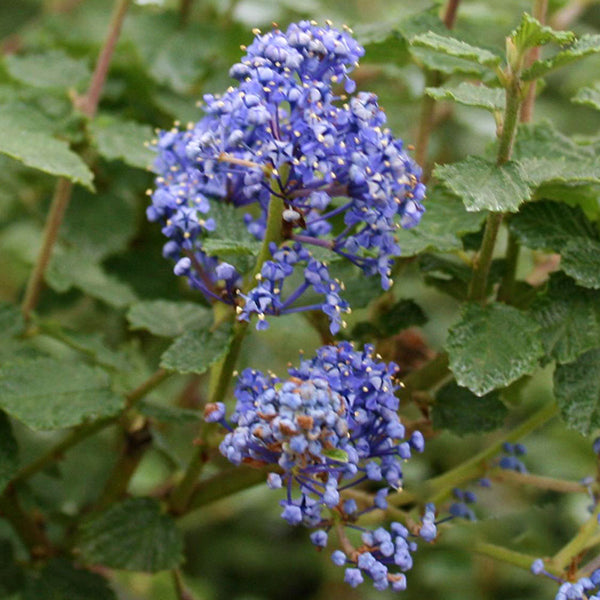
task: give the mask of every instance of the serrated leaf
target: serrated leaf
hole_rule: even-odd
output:
[[[99,115],[88,125],[94,143],[101,155],[108,160],[120,160],[131,166],[147,170],[151,168],[156,155],[147,145],[154,136],[152,127],[141,123],[108,115]]]
[[[600,178],[600,166],[593,150],[577,144],[571,139],[557,131],[548,123],[543,123],[536,125],[527,125],[519,127],[513,153],[513,158],[522,168],[525,180],[532,186],[555,182],[572,183],[599,182]]]
[[[560,202],[546,201],[528,203],[517,215],[513,216],[509,223],[510,230],[521,243],[533,249],[549,250],[559,252],[573,239],[586,238],[591,238],[595,237],[594,227],[586,218],[582,210],[578,207],[572,207]]]
[[[12,105],[0,106],[0,153],[5,154],[33,168],[55,176],[61,176],[92,189],[93,174],[85,163],[77,154],[72,151],[67,143],[54,137],[51,132],[38,129],[23,119],[20,111]]]
[[[569,427],[576,429],[584,434],[588,434],[594,429],[600,427],[600,348],[596,348],[581,355],[575,361],[568,364],[558,365],[554,373],[554,393],[563,418]]]
[[[575,280],[580,285],[587,288],[600,289],[600,243],[597,239],[583,238],[577,238],[569,241],[561,253],[561,269]]]
[[[448,75],[457,74],[463,74],[481,78],[487,71],[486,67],[473,62],[438,52],[427,48],[410,45],[411,40],[418,35],[433,32],[444,36],[449,32],[439,17],[437,6],[431,6],[425,10],[411,15],[399,21],[396,29],[403,38],[408,50],[418,63],[431,70],[435,70]]]
[[[161,300],[140,301],[131,306],[127,314],[127,318],[132,329],[145,329],[158,336],[171,337],[179,336],[192,329],[194,330],[204,328],[208,329],[212,323],[212,312],[207,308],[191,302],[180,302]]]
[[[462,249],[461,237],[467,233],[478,231],[486,217],[486,212],[468,212],[460,199],[438,186],[428,191],[428,196],[424,203],[426,209],[418,227],[398,230],[396,235],[401,251],[401,256],[411,256],[424,251],[439,251],[448,252]]]
[[[546,355],[560,363],[567,363],[575,360],[578,356],[600,344],[600,293],[580,288],[569,278],[562,274],[558,273],[551,276],[547,292],[538,298],[531,307],[530,314],[540,326],[539,334]]]
[[[56,248],[45,275],[47,283],[58,292],[65,292],[74,287],[95,298],[117,308],[122,308],[132,303],[137,299],[131,287],[105,271],[103,267],[84,254],[75,249],[63,250]]]
[[[529,318],[527,314],[513,307],[498,303],[483,306],[476,304],[465,304],[460,321],[450,328],[446,345],[449,356],[449,363],[459,385],[468,388],[478,396],[482,396],[495,389],[501,388],[534,371],[543,352],[538,333],[539,326]]]
[[[18,445],[13,433],[10,421],[7,415],[2,411],[0,411],[0,493],[3,492],[7,484],[16,472],[19,466],[18,449]]]
[[[462,161],[446,165],[437,165],[434,171],[435,177],[455,194],[462,199],[468,211],[476,211],[489,210],[499,212],[516,212],[521,204],[531,198],[531,191],[526,182],[525,175],[521,167],[512,161],[499,166],[478,156],[470,156]]]
[[[508,412],[497,391],[493,391],[479,398],[466,388],[460,386],[455,382],[450,382],[437,392],[433,409],[433,423],[434,429],[447,429],[459,435],[491,431],[502,426]]]
[[[143,400],[137,404],[137,410],[143,415],[154,419],[160,422],[177,424],[181,424],[198,422],[202,420],[202,416],[201,412],[189,409],[185,409],[177,407],[161,405]]]
[[[572,100],[573,102],[594,108],[600,111],[600,82],[597,82],[591,86],[580,89]]]
[[[90,71],[85,60],[72,58],[62,50],[49,50],[40,54],[18,55],[8,55],[4,57],[4,62],[10,75],[15,79],[25,84],[33,87],[62,89],[77,88],[88,81],[90,77]]]
[[[187,331],[175,340],[173,344],[164,352],[161,358],[161,367],[183,373],[192,373],[201,374],[207,371],[210,366],[218,361],[227,351],[231,342],[232,334],[232,327],[230,323],[225,323],[214,332],[206,329]]]
[[[98,368],[93,368],[81,363],[67,363],[51,358],[35,358],[6,364],[0,368],[0,408],[32,429],[37,430],[50,430],[70,427],[87,421],[116,415],[124,406],[124,400],[111,390],[109,379],[105,372]]]
[[[410,51],[415,60],[418,65],[431,71],[437,71],[447,76],[458,75],[481,79],[486,75],[487,71],[486,67],[470,61],[444,54],[439,53],[423,47],[410,46]]]
[[[426,33],[417,35],[410,39],[411,45],[425,48],[457,58],[474,62],[485,66],[492,67],[498,65],[501,61],[500,57],[489,51],[472,45],[448,36],[441,35],[434,32],[428,32]]]
[[[589,55],[600,52],[600,34],[588,34],[582,36],[568,48],[556,54],[549,59],[537,61],[522,73],[522,79],[525,81],[536,79],[545,75],[552,71]]]
[[[575,38],[575,34],[568,31],[557,31],[547,26],[543,25],[536,19],[528,13],[523,13],[521,22],[516,30],[510,36],[519,50],[522,51],[532,48],[550,43],[561,45],[569,44],[573,42]]]
[[[117,600],[117,596],[109,586],[107,580],[99,574],[88,570],[76,567],[67,559],[52,559],[42,570],[29,577],[22,596],[23,600]]]
[[[216,226],[214,231],[203,240],[203,248],[212,255],[218,255],[221,259],[234,265],[241,274],[245,273],[253,267],[260,245],[257,241],[248,231],[243,219],[243,214],[231,205],[220,202],[211,202],[210,217],[214,218]]]
[[[243,213],[236,209],[233,205],[222,202],[215,201],[211,201],[209,214],[215,221],[216,226],[215,229],[206,240],[225,241],[233,243],[250,244],[257,240],[249,233],[243,218]]]
[[[425,93],[436,100],[450,100],[458,103],[464,105],[482,108],[491,112],[503,112],[505,105],[505,93],[503,89],[499,88],[493,88],[482,85],[478,85],[466,82],[461,82],[457,87],[426,87]]]
[[[111,568],[135,571],[156,572],[177,567],[182,561],[183,542],[181,534],[170,516],[162,513],[158,501],[147,498],[133,498],[111,506],[103,512],[91,518],[82,525],[78,542],[78,547],[82,557],[88,564],[99,564]]]

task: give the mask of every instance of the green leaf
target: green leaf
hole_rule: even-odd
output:
[[[576,429],[584,434],[588,434],[594,429],[600,427],[600,348],[595,348],[580,356],[572,363],[557,366],[554,375],[554,392],[563,418],[569,427]]]
[[[600,289],[600,243],[597,239],[581,238],[577,238],[569,241],[562,252],[561,265],[561,269],[570,276],[580,285],[587,288]]]
[[[147,67],[147,72],[156,81],[182,93],[190,92],[190,88],[210,72],[209,66],[215,69],[221,68],[226,72],[227,67],[240,58],[241,54],[239,47],[240,40],[251,41],[251,33],[234,24],[228,26],[227,31],[210,23],[191,22],[182,30],[175,12],[162,11],[156,14],[139,14],[125,22],[123,36],[132,42],[140,57]],[[227,56],[225,51],[232,45],[236,54]]]
[[[381,295],[380,278],[375,276],[365,280],[365,274],[348,261],[342,261],[336,260],[328,264],[328,267],[331,277],[344,282],[345,289],[341,292],[342,297],[346,300],[353,309],[365,308],[376,298]],[[312,295],[310,291],[302,297],[307,304],[319,303],[323,302],[323,295],[315,293]],[[326,258],[324,262],[328,262]]]
[[[82,557],[88,564],[97,564],[111,568],[135,571],[154,572],[176,568],[182,561],[183,542],[181,534],[170,516],[162,514],[159,502],[148,498],[133,498],[113,505],[103,512],[92,517],[82,525],[78,542],[78,547]]]
[[[427,87],[424,92],[436,100],[450,100],[464,105],[482,108],[491,112],[503,112],[505,105],[505,93],[503,89],[499,88],[491,88],[484,85],[479,85],[465,82],[461,82],[457,87]]]
[[[539,21],[527,13],[523,13],[521,22],[516,30],[510,36],[518,49],[522,52],[528,49],[552,43],[560,45],[564,45],[572,43],[575,38],[575,34],[568,31],[557,31],[547,26],[542,25]]]
[[[411,256],[426,251],[439,251],[448,252],[462,249],[462,242],[460,238],[465,234],[478,231],[486,217],[486,212],[468,212],[460,199],[438,186],[428,190],[428,196],[424,203],[426,210],[418,226],[411,229],[401,229],[396,232],[396,237],[401,249],[401,256]]]
[[[161,300],[140,301],[131,306],[127,314],[127,318],[132,329],[145,329],[158,336],[171,337],[179,336],[192,329],[209,328],[212,323],[212,312],[207,308],[191,302],[180,302]]]
[[[427,322],[427,318],[421,307],[414,301],[410,299],[401,299],[388,308],[384,311],[377,314],[375,321],[375,325],[383,337],[389,337],[407,328],[415,326],[421,326]]]
[[[226,239],[207,238],[203,241],[202,248],[208,256],[219,256],[226,260],[228,258],[245,255],[255,258],[258,254],[261,247],[261,243],[255,240],[251,240],[244,242]]]
[[[330,459],[338,462],[347,463],[349,459],[348,453],[342,449],[336,448],[327,449],[323,450],[323,454]]]
[[[549,123],[543,123],[536,125],[527,125],[519,127],[512,158],[521,166],[525,181],[533,186],[554,182],[573,183],[598,182],[600,178],[600,166],[593,149],[579,145],[553,128]]]
[[[0,411],[0,493],[3,492],[7,484],[16,472],[19,466],[18,445],[13,433],[10,421],[7,415],[2,411]],[[0,582],[0,590],[2,589]]]
[[[594,108],[600,111],[600,82],[595,82],[592,86],[581,88],[572,100],[573,102]]]
[[[467,297],[467,292],[472,273],[471,269],[463,262],[459,262],[451,257],[447,258],[432,254],[422,254],[419,259],[419,266],[421,271],[424,275],[425,283],[435,287],[444,293],[463,301]]]
[[[433,32],[443,36],[449,32],[439,17],[439,11],[437,6],[431,6],[425,10],[411,15],[399,21],[397,27],[397,31],[404,39],[404,43],[418,64],[422,65],[431,70],[435,70],[448,75],[457,74],[463,74],[481,78],[487,71],[486,67],[473,62],[438,52],[429,48],[411,45],[411,40],[418,35]]]
[[[508,413],[507,409],[500,399],[498,391],[493,391],[481,397],[476,396],[468,389],[460,386],[453,381],[444,386],[437,392],[433,409],[433,423],[434,429],[447,429],[459,435],[474,433],[480,433],[494,430],[502,426]]]
[[[136,211],[132,203],[122,194],[93,194],[80,188],[75,190],[61,228],[61,235],[64,240],[76,246],[77,250],[91,258],[96,262],[125,249],[136,230]]]
[[[75,566],[67,559],[53,559],[43,567],[42,571],[35,573],[34,577],[29,577],[23,596],[23,600],[117,600],[117,596],[109,586],[107,580],[99,574]]]
[[[203,246],[210,255],[216,255],[235,266],[242,275],[254,266],[256,256],[260,248],[260,244],[248,231],[243,219],[243,214],[233,206],[220,202],[211,202],[210,217],[214,218],[216,226],[214,231],[203,240]]]
[[[23,331],[25,326],[21,310],[13,304],[6,302],[0,301],[0,337],[5,338],[14,336],[19,334]]]
[[[107,273],[101,265],[92,261],[89,257],[75,249],[63,250],[56,248],[45,275],[47,283],[57,292],[65,292],[74,287],[82,291],[92,297],[102,301],[111,306],[118,308],[123,308],[137,300],[135,294],[130,286]]]
[[[0,106],[0,153],[10,156],[28,166],[56,176],[61,176],[92,189],[93,174],[80,157],[71,150],[67,142],[54,138],[51,132],[35,128],[35,119],[25,120],[22,115],[23,111],[11,104]],[[29,114],[34,113],[33,109],[28,109]]]
[[[96,364],[103,367],[114,370],[124,370],[128,369],[127,359],[123,352],[115,351],[108,347],[104,342],[103,336],[100,332],[92,333],[85,333],[64,328],[60,323],[55,321],[46,320],[44,321],[35,321],[41,333],[63,342],[67,346],[81,353],[89,358]]]
[[[16,80],[32,87],[61,89],[80,88],[90,79],[90,71],[85,60],[72,58],[62,50],[49,50],[42,54],[16,55],[8,55],[4,57],[4,62],[10,75]]]
[[[410,59],[407,42],[402,37],[398,30],[390,27],[390,23],[369,24],[355,31],[357,41],[365,48],[365,54],[361,59],[361,64],[372,63],[401,65],[405,65]]]
[[[204,329],[187,331],[175,340],[173,344],[164,352],[161,358],[161,367],[183,373],[192,373],[201,374],[207,371],[210,366],[218,361],[228,351],[232,336],[232,327],[230,323],[225,323],[215,331]]]
[[[582,210],[578,207],[572,207],[560,202],[546,201],[528,203],[518,214],[512,217],[509,223],[510,230],[522,244],[530,248],[560,252],[572,239],[589,238],[595,238],[594,226],[586,218]]]
[[[513,162],[508,162],[500,166],[476,156],[470,156],[461,161],[447,165],[438,165],[433,172],[436,178],[462,199],[468,211],[476,211],[489,210],[499,212],[516,212],[520,204],[528,200],[532,193],[526,182],[526,177],[521,167]]]
[[[108,115],[99,115],[89,125],[92,139],[101,156],[108,160],[120,160],[131,166],[149,170],[157,154],[151,150],[148,145],[154,136],[152,127],[137,122]]]
[[[589,221],[597,221],[600,217],[600,205],[597,200],[598,196],[598,188],[596,184],[558,183],[544,184],[535,194],[542,200],[553,200],[574,207],[580,207]]]
[[[105,372],[98,368],[93,368],[80,363],[68,363],[50,358],[35,358],[6,364],[0,368],[0,408],[32,429],[37,430],[50,430],[70,427],[87,421],[116,415],[124,406],[124,400],[110,389],[110,382]]]
[[[136,405],[137,410],[143,415],[164,423],[182,424],[189,423],[196,423],[202,420],[202,415],[200,411],[176,407],[156,404],[143,400]]]
[[[582,36],[568,48],[559,52],[550,58],[545,60],[537,61],[529,68],[522,73],[522,79],[526,81],[536,79],[545,75],[552,71],[589,55],[600,52],[600,34],[588,34]]]
[[[411,45],[425,48],[457,58],[473,62],[490,67],[494,67],[501,63],[501,58],[490,51],[469,44],[451,37],[438,34],[434,32],[427,32],[427,33],[416,35],[410,41]]]
[[[495,389],[504,387],[523,376],[533,372],[543,351],[538,332],[539,327],[523,311],[497,302],[484,307],[478,304],[465,304],[461,318],[449,331],[446,345],[449,356],[449,363],[459,385],[468,388],[478,396],[482,396]]]
[[[531,307],[530,314],[540,326],[539,334],[546,355],[560,363],[567,363],[574,360],[583,353],[599,345],[600,337],[600,293],[578,287],[571,279],[560,273],[556,273],[551,276],[546,293],[539,297]]]

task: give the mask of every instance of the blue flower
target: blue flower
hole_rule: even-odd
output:
[[[398,366],[379,362],[371,345],[357,351],[350,343],[344,342],[337,345],[321,347],[314,358],[301,360],[299,367],[290,367],[285,380],[248,369],[240,375],[235,391],[237,405],[228,423],[221,404],[209,404],[206,409],[207,420],[221,422],[228,430],[220,446],[221,453],[236,465],[269,466],[273,469],[266,481],[271,489],[285,489],[281,516],[290,524],[319,528],[310,537],[318,548],[326,547],[328,541],[327,532],[333,523],[327,514],[332,510],[342,525],[353,525],[361,515],[376,508],[385,509],[388,489],[402,486],[402,463],[411,456],[412,450],[423,451],[424,439],[420,433],[414,432],[408,441],[404,439],[405,431],[397,412],[399,406],[394,379]],[[347,565],[346,578],[351,585],[358,585],[366,575],[377,589],[402,589],[406,584],[402,573],[413,567],[412,554],[417,547],[411,536],[432,542],[437,534],[434,505],[427,505],[421,524],[410,531],[399,523],[392,524],[391,533],[383,528],[363,532],[363,546],[349,553],[345,548],[333,553],[332,560],[339,565]],[[372,505],[360,511],[355,500],[344,498],[344,491],[366,481],[383,482],[384,486],[375,495]]]
[[[147,214],[150,221],[160,221],[169,240],[165,254],[176,261],[184,257],[191,259],[188,268],[176,271],[209,299],[222,301],[241,308],[239,319],[248,319],[253,314],[259,315],[258,328],[266,327],[265,316],[281,314],[287,310],[315,309],[314,305],[302,305],[301,296],[314,285],[309,275],[328,266],[310,255],[308,248],[319,248],[352,262],[367,275],[379,275],[383,289],[390,288],[392,259],[401,253],[393,235],[397,228],[416,226],[424,209],[421,203],[426,189],[419,180],[422,172],[405,151],[403,144],[385,126],[385,116],[374,93],[361,92],[350,98],[341,95],[340,83],[348,94],[356,87],[350,75],[364,51],[348,32],[302,20],[284,32],[276,28],[262,36],[259,31],[240,62],[232,67],[229,74],[239,83],[220,95],[205,94],[203,107],[206,117],[184,130],[161,131],[155,145],[158,156],[154,165],[159,174]],[[253,289],[247,281],[244,294],[238,294],[244,273],[232,272],[226,279],[214,273],[219,260],[206,254],[203,244],[217,226],[209,216],[210,201],[227,203],[247,213],[242,217],[249,233],[259,240],[264,238],[270,199],[275,194],[285,203],[280,232],[288,249],[302,247],[305,254],[296,261],[307,277],[307,285],[285,293],[265,274]],[[327,294],[326,301],[317,306],[329,316],[333,333],[344,323],[340,315],[346,307],[337,284],[332,290],[328,274],[317,293]],[[281,297],[282,292],[293,299],[293,307]],[[270,263],[282,260],[275,249]]]
[[[555,600],[598,600],[600,597],[600,569],[596,569],[589,577],[582,577],[576,581],[572,582],[564,581],[563,579],[552,574],[546,570],[542,559],[535,559],[530,568],[531,572],[535,575],[541,575],[553,580],[560,584],[559,588],[555,596]]]
[[[505,455],[501,457],[498,464],[501,469],[512,470],[522,473],[527,473],[527,469],[525,465],[517,456],[525,455],[527,451],[525,446],[522,444],[513,444],[508,442],[504,442],[502,448]]]

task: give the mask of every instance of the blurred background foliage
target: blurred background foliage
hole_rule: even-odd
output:
[[[393,132],[409,143],[416,137],[425,76],[410,54],[402,32],[408,17],[427,8],[422,0],[192,0],[136,3],[129,10],[102,97],[98,117],[89,124],[73,109],[72,96],[85,90],[112,11],[108,0],[6,0],[0,3],[0,135],[14,139],[14,154],[25,153],[25,161],[0,154],[0,300],[18,303],[34,260],[59,168],[48,162],[47,173],[25,166],[41,159],[35,153],[36,136],[68,142],[94,173],[93,188],[86,165],[74,163],[71,172],[83,185],[76,186],[37,311],[48,323],[55,319],[68,332],[69,344],[57,342],[51,328],[25,348],[7,342],[0,346],[0,360],[22,352],[48,354],[66,361],[83,349],[88,356],[119,366],[122,389],[132,388],[155,370],[170,339],[132,328],[126,312],[140,299],[204,301],[172,273],[172,265],[161,257],[162,238],[158,227],[145,221],[146,189],[152,186],[152,152],[143,146],[156,129],[201,118],[196,101],[231,84],[227,70],[241,55],[240,45],[252,41],[251,29],[308,18],[350,25],[367,50],[356,77],[360,89],[377,92]],[[259,486],[182,518],[186,553],[182,577],[196,598],[208,600],[355,600],[392,597],[365,585],[354,591],[341,582],[341,572],[309,544],[307,530],[290,528],[278,517],[277,493]],[[467,553],[471,530],[482,530],[494,541],[534,553],[558,548],[586,517],[587,498],[504,485],[481,491],[480,522],[452,527],[433,546],[419,550],[404,598],[442,600],[540,599],[553,597],[553,585],[519,570]],[[73,516],[96,498],[117,456],[118,437],[112,427],[69,452],[59,465],[33,476],[24,502],[53,512],[49,531],[70,527]],[[422,260],[401,260],[392,297],[415,299],[429,320],[409,335],[387,340],[385,350],[407,368],[443,347],[449,325],[457,318],[459,303],[428,282]],[[547,77],[535,111],[535,121],[550,119],[560,131],[583,137],[598,135],[600,112],[571,101],[579,89],[599,79],[600,57],[593,57]],[[484,153],[495,138],[495,122],[487,111],[440,102],[426,167]],[[144,458],[129,488],[133,495],[149,493],[190,456],[198,422],[195,414],[179,410],[169,419],[154,419],[155,445]],[[574,480],[594,472],[596,467],[587,439],[554,422],[528,438],[530,471]],[[299,348],[311,353],[322,341],[303,317],[297,315],[272,320],[271,329],[247,341],[240,364],[283,373],[287,362],[297,360]],[[456,25],[456,36],[503,54],[505,37],[531,7],[526,0],[462,0]],[[446,431],[429,441],[425,455],[407,470],[407,487],[458,464],[494,439],[495,434],[458,436]],[[143,575],[121,571],[110,576],[120,599],[176,599],[171,574]],[[207,383],[204,376],[180,375],[165,383],[149,397],[157,405],[191,410],[202,404]],[[600,30],[600,5],[582,0],[551,0],[550,19],[560,29],[562,17],[577,34]],[[509,424],[548,398],[552,377],[547,370],[506,390],[503,400],[512,408]],[[56,433],[34,433],[15,422],[13,428],[25,465],[60,436]],[[353,313],[350,327],[378,316],[377,283],[361,279],[356,285],[375,292]],[[523,276],[540,260],[531,252],[522,262]],[[10,540],[15,536],[5,522],[0,522],[0,537]],[[591,210],[597,210],[596,191],[590,190]],[[431,14],[438,14],[442,5],[431,2]],[[19,146],[19,136],[27,139],[28,148]],[[208,474],[225,463],[217,459]]]

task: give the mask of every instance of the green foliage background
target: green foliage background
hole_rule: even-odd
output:
[[[489,68],[504,57],[505,39],[531,8],[529,1],[463,0],[452,35],[480,50],[440,43],[442,5],[414,0],[199,1],[130,6],[95,118],[89,121],[72,105],[86,89],[109,24],[111,8],[107,0],[0,2],[0,483],[1,487],[64,436],[64,428],[108,420],[123,411],[129,393],[161,367],[178,372],[145,397],[127,417],[154,437],[128,486],[129,501],[102,506],[106,481],[123,449],[121,427],[112,423],[19,486],[22,507],[43,519],[50,540],[77,538],[74,555],[26,564],[26,550],[6,521],[0,521],[0,598],[46,600],[177,599],[171,568],[181,566],[182,579],[196,598],[210,600],[351,600],[392,597],[365,585],[354,591],[341,582],[341,571],[311,547],[306,530],[289,528],[278,516],[277,494],[258,485],[174,520],[149,497],[190,460],[208,385],[207,371],[227,350],[231,335],[226,326],[210,337],[206,329],[213,316],[204,300],[189,290],[162,257],[160,227],[145,220],[153,154],[145,145],[156,129],[201,118],[196,101],[231,84],[226,72],[252,38],[251,29],[304,18],[350,24],[367,52],[356,77],[360,89],[377,92],[393,132],[410,144],[416,137],[424,97],[438,100],[426,168],[434,174],[422,225],[399,234],[404,256],[398,261],[395,290],[381,299],[377,284],[350,272],[344,274],[353,311],[346,334],[356,340],[377,342],[384,356],[408,367],[446,348],[457,383],[444,386],[430,415],[435,431],[424,456],[407,467],[407,489],[466,460],[555,396],[563,416],[528,437],[530,471],[575,481],[597,469],[588,438],[600,425],[600,236],[598,232],[600,167],[600,57],[593,55],[550,73],[555,50],[545,48],[534,123],[521,129],[511,164],[494,166],[496,122],[505,98]],[[554,586],[519,569],[468,552],[473,534],[536,556],[554,554],[586,519],[587,496],[498,484],[482,493],[481,521],[449,528],[434,546],[419,551],[404,597],[454,600],[553,598]],[[487,209],[516,214],[502,232],[490,276],[491,285],[502,279],[508,231],[523,245],[511,304],[463,305],[471,272],[465,258],[480,246]],[[239,365],[283,373],[287,362],[322,345],[318,324],[297,315],[271,320],[271,329],[246,340]],[[18,307],[38,251],[57,176],[75,183],[33,323],[27,334]],[[594,2],[550,1],[550,22],[576,3],[582,10],[567,26],[580,36],[600,32],[600,6]],[[542,286],[523,282],[533,272],[545,279],[544,261],[561,252],[563,269]],[[396,335],[411,326],[419,326],[416,346]],[[228,466],[216,455],[204,472],[207,478]],[[414,405],[407,404],[407,420],[423,418]],[[240,236],[234,229],[228,232],[218,250]],[[79,570],[80,565],[99,565],[99,570]]]

